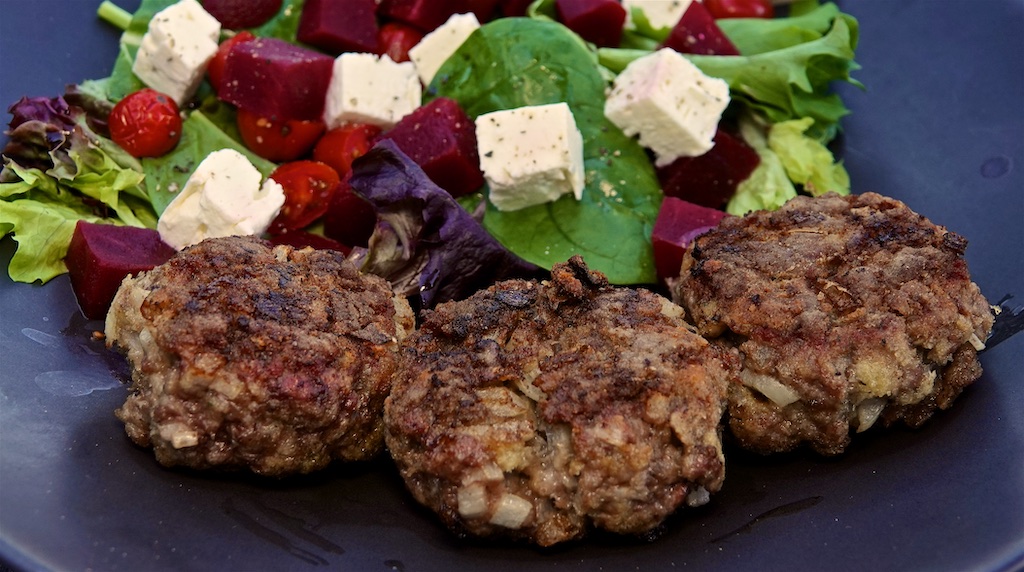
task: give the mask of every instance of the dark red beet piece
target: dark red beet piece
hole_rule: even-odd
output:
[[[500,0],[499,7],[502,16],[507,17],[520,17],[525,16],[528,8],[533,1],[534,0]]]
[[[477,18],[480,23],[485,23],[497,16],[498,0],[461,0],[462,6],[454,13],[467,13],[472,12]]]
[[[683,53],[706,55],[740,55],[738,50],[722,31],[711,14],[701,2],[693,1],[689,6],[679,21],[672,29],[662,46],[671,48]]]
[[[322,116],[326,93],[331,77],[334,59],[328,55],[275,38],[259,38],[240,43],[231,48],[225,59],[220,98],[241,108],[274,120],[319,120]]]
[[[438,98],[412,112],[401,120],[393,128],[382,135],[379,139],[390,139],[415,162],[420,166],[431,180],[455,197],[475,192],[484,184],[484,178],[479,166],[479,158],[474,123],[453,99]]]
[[[305,0],[297,33],[297,40],[336,55],[345,52],[364,52],[375,53],[379,52],[378,41],[378,26],[376,18],[376,4],[374,0]]]
[[[73,290],[83,313],[88,319],[102,319],[106,314],[121,282],[128,275],[148,270],[169,260],[176,252],[172,247],[164,243],[156,230],[132,227],[97,224],[80,221],[76,226],[65,260]]]
[[[755,150],[738,137],[731,135],[726,131],[719,129],[714,138],[714,146],[706,154],[696,157],[682,157],[663,167],[657,169],[658,177],[665,195],[680,198],[696,204],[712,208],[722,208],[734,194],[738,185],[747,179],[760,162],[760,157]]]
[[[449,17],[455,14],[472,12],[481,23],[489,20],[496,10],[498,0],[382,0],[378,7],[378,14],[381,18],[401,21],[417,28],[424,32],[430,32],[447,21]]]
[[[335,240],[302,230],[290,230],[284,233],[272,236],[268,239],[270,243],[276,245],[286,245],[298,249],[309,247],[319,250],[333,250],[341,252],[347,256],[351,252],[351,248]]]
[[[350,177],[345,177],[333,196],[327,210],[323,216],[323,229],[326,236],[350,247],[366,246],[376,224],[376,211],[370,203],[354,193],[348,181]]]
[[[727,215],[722,211],[701,206],[673,197],[665,197],[660,208],[652,233],[652,240],[656,271],[659,278],[663,280],[678,277],[685,251],[693,239],[715,226]]]
[[[617,0],[557,0],[556,5],[560,21],[567,27],[589,42],[601,47],[617,47],[621,40],[621,36],[627,12]]]
[[[260,26],[272,18],[281,8],[282,0],[203,0],[202,4],[205,10],[220,22],[222,27],[235,30]]]

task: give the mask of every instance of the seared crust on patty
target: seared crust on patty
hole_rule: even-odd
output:
[[[779,210],[726,218],[718,227],[695,240],[685,256],[680,277],[673,287],[673,299],[685,308],[701,333],[721,346],[738,348],[743,358],[742,382],[729,387],[729,428],[744,447],[763,453],[786,451],[805,443],[824,454],[839,454],[849,443],[851,430],[864,430],[878,419],[889,425],[900,420],[913,427],[921,424],[936,410],[948,408],[964,387],[981,375],[977,355],[994,321],[990,307],[971,279],[963,256],[967,240],[928,221],[897,200],[870,193],[845,198],[834,194],[793,199]]]
[[[209,240],[183,251],[166,264],[122,282],[106,321],[106,342],[124,350],[133,368],[133,382],[126,403],[116,412],[131,439],[141,446],[152,447],[160,464],[195,468],[250,469],[257,474],[275,476],[314,471],[336,460],[359,460],[374,456],[382,450],[382,410],[396,363],[397,343],[413,326],[413,315],[404,299],[394,297],[385,280],[363,275],[339,253],[270,245],[254,238],[235,237]]]
[[[551,282],[503,281],[463,301],[442,304],[425,313],[420,329],[405,341],[400,367],[385,412],[387,445],[415,499],[437,512],[454,531],[481,536],[496,535],[524,539],[546,546],[583,536],[591,524],[617,533],[638,534],[652,530],[683,503],[701,504],[722,485],[725,470],[718,431],[732,356],[711,346],[682,320],[682,309],[660,296],[644,290],[610,288],[603,274],[589,271],[579,256],[553,269]]]

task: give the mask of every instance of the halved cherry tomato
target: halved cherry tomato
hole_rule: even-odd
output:
[[[347,124],[328,131],[316,144],[313,150],[313,159],[328,164],[343,178],[350,172],[353,160],[363,155],[372,147],[381,130],[378,126],[363,124]]]
[[[221,84],[225,64],[228,52],[237,44],[253,40],[256,37],[251,33],[247,31],[241,31],[220,44],[216,53],[209,63],[207,69],[207,74],[210,82],[215,91],[219,93],[221,90]]]
[[[771,0],[704,0],[704,5],[714,18],[718,19],[733,18],[770,18],[774,17],[774,9]]]
[[[332,198],[340,186],[340,177],[329,165],[315,161],[304,160],[282,164],[271,173],[270,178],[279,183],[284,190],[285,202],[278,215],[271,224],[269,230],[270,234],[280,234],[285,232],[304,228],[324,214]]]
[[[410,59],[408,53],[424,36],[422,32],[408,25],[395,22],[389,22],[380,27],[378,34],[378,43],[381,54],[387,54],[394,62],[404,62]]]
[[[172,150],[179,142],[182,132],[182,122],[177,105],[173,99],[167,95],[149,88],[145,88],[128,95],[116,104],[109,116],[108,123],[112,140],[136,158],[161,156]]]
[[[325,130],[325,124],[320,120],[295,120],[275,121],[246,110],[238,109],[236,121],[242,140],[248,148],[261,157],[276,162],[292,161],[304,156],[313,148]]]

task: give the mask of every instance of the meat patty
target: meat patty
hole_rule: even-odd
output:
[[[392,393],[385,406],[386,443],[412,494],[459,534],[512,537],[546,546],[583,536],[591,525],[618,533],[641,534],[652,530],[683,503],[702,504],[722,485],[725,471],[719,433],[728,375],[737,365],[729,353],[714,348],[683,321],[683,310],[663,297],[644,290],[610,288],[603,274],[589,271],[579,256],[554,268],[550,282],[505,280],[460,302],[447,302],[424,314],[420,329],[405,341]]]
[[[249,469],[260,475],[277,476],[314,471],[336,460],[362,460],[380,453],[383,441],[382,408],[396,364],[398,343],[414,325],[412,312],[404,298],[396,298],[385,280],[362,274],[338,252],[275,246],[253,238],[234,237],[208,240],[179,253],[167,263],[141,275],[124,279],[105,321],[107,342],[125,351],[134,373],[127,402],[116,412],[133,442],[153,449],[160,464],[196,468]]]
[[[720,346],[738,348],[742,358],[741,382],[729,387],[729,427],[742,446],[763,453],[788,451],[805,442],[821,454],[840,454],[849,443],[851,430],[864,431],[879,418],[887,426],[899,420],[918,427],[938,409],[947,409],[964,388],[981,375],[977,354],[992,327],[991,307],[971,280],[964,257],[966,240],[918,215],[896,200],[869,193],[846,197],[830,194],[819,198],[797,197],[776,212],[757,212],[741,218],[726,218],[717,228],[698,238],[685,255],[680,276],[672,290],[673,299],[685,308],[701,333]]]

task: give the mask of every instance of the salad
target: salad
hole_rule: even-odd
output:
[[[281,120],[226,101],[217,88],[219,65],[215,57],[176,112],[181,122],[173,144],[156,152],[140,152],[117,138],[110,114],[148,88],[132,68],[155,15],[178,3],[168,0],[144,0],[133,15],[106,1],[99,8],[100,17],[123,30],[119,54],[109,77],[82,82],[56,98],[26,98],[14,104],[0,185],[0,234],[11,234],[19,246],[7,270],[14,281],[46,281],[68,270],[65,260],[78,221],[153,229],[206,157],[217,150],[234,149],[264,177],[284,180],[292,163],[339,160],[329,173],[283,185],[284,204],[264,229],[281,240],[336,239],[326,244],[348,251],[369,271],[383,274],[405,293],[440,291],[428,304],[467,294],[487,281],[549,267],[578,253],[616,284],[653,284],[659,279],[652,236],[667,195],[689,198],[669,184],[673,170],[656,164],[652,152],[605,117],[605,99],[618,74],[669,43],[676,27],[658,26],[641,7],[631,7],[616,39],[581,38],[592,30],[571,24],[556,0],[492,3],[480,13],[480,25],[441,63],[420,93],[422,108],[450,101],[471,120],[494,111],[557,103],[568,104],[582,137],[585,183],[580,199],[570,195],[516,210],[499,210],[489,198],[487,182],[459,194],[434,183],[414,161],[354,160],[401,126],[350,122],[328,129],[312,116],[287,118],[287,137],[268,142],[266,124]],[[828,148],[848,110],[830,88],[837,80],[854,83],[857,21],[830,2],[803,0],[791,4],[784,18],[716,18],[711,24],[739,54],[686,54],[686,59],[707,76],[727,83],[730,99],[717,129],[715,149],[728,149],[717,137],[729,138],[754,157],[740,173],[726,170],[727,194],[711,198],[711,207],[734,214],[777,207],[799,193],[849,192],[849,179]],[[319,3],[286,0],[261,23],[243,22],[245,29],[219,28],[220,54],[257,41],[278,41],[334,58],[338,46],[314,47],[298,40],[305,8]],[[372,22],[379,50],[400,61],[429,30],[388,15],[388,6],[403,2],[383,2]],[[700,156],[686,159],[679,172],[708,176]],[[416,182],[379,191],[395,177]],[[522,17],[492,17],[504,12]],[[317,193],[318,184],[331,190]]]

